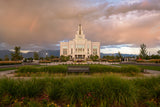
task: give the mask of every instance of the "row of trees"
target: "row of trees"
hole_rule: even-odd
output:
[[[140,53],[138,57],[136,58],[141,59],[160,59],[160,50],[157,51],[157,55],[149,55],[148,51],[147,50],[147,46],[145,44],[141,44],[140,47]]]
[[[11,54],[11,60],[16,61],[24,59],[23,58],[21,53],[20,52],[20,47],[15,46],[17,47],[14,48],[14,52],[12,53]],[[9,61],[10,60],[8,55],[5,55],[4,58],[5,61]],[[1,58],[0,61],[2,60]]]
[[[14,52],[11,53],[11,60],[14,61],[18,61],[23,59],[24,58],[23,57],[20,51],[21,47],[16,46],[14,49]],[[38,53],[39,52],[34,52],[33,58],[31,56],[30,58],[26,58],[24,59],[25,61],[30,60],[28,61],[33,61],[34,58],[34,60],[45,60],[43,59],[48,60],[55,58],[57,58],[57,57],[52,55],[50,56],[51,57],[47,56],[44,58],[45,57],[40,57]],[[8,55],[5,55],[4,58],[5,61],[9,61],[10,59]],[[1,59],[0,59],[1,62],[3,60]]]
[[[136,57],[138,59],[160,59],[160,50],[158,50],[156,55],[152,54],[153,55],[149,55],[149,52],[147,50],[147,46],[145,44],[141,44],[140,47],[140,54],[137,56]],[[112,55],[113,56],[107,55],[108,56],[103,56],[103,58],[108,60],[119,59],[121,60],[125,58],[120,54],[122,53],[118,52],[118,54],[116,56]],[[135,58],[134,56],[132,57],[126,57],[129,58]]]
[[[103,56],[103,59],[111,60],[116,59],[118,60],[124,58],[119,51],[118,54],[116,56],[112,55]]]
[[[158,52],[157,50],[157,55],[149,55],[147,49],[146,45],[145,44],[141,44],[140,47],[140,53],[137,57],[137,59],[160,59],[160,49]],[[20,52],[21,47],[16,46],[14,49],[14,51],[15,52],[11,53],[11,60],[15,61],[22,60],[23,58],[21,53]],[[58,57],[51,55],[50,57],[46,55],[45,59],[44,57],[40,57],[38,53],[39,52],[34,52],[34,58],[29,58],[25,60],[34,60],[32,59],[39,60],[50,60],[55,58],[59,58]],[[119,51],[118,54],[115,56],[111,55],[113,56],[103,56],[104,59],[111,60],[116,59],[120,59],[122,60],[124,58]],[[66,61],[70,60],[70,56],[60,56],[60,60],[62,61]],[[91,55],[90,58],[91,60],[95,61],[99,59],[100,58],[96,55]],[[5,61],[9,61],[9,56],[7,55],[5,55],[4,59]],[[1,58],[0,60],[2,60]]]

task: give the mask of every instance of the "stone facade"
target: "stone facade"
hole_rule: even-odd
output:
[[[100,42],[92,42],[89,40],[85,39],[85,34],[84,36],[81,24],[79,24],[77,33],[76,34],[74,39],[68,42],[61,42],[60,45],[60,56],[62,55],[66,56],[70,56],[71,59],[76,60],[85,60],[91,56],[89,55],[98,55],[100,59]]]

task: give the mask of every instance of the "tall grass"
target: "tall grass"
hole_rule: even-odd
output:
[[[51,101],[55,101],[62,102],[67,104],[69,103],[78,105],[95,106],[128,106],[134,106],[145,105],[147,101],[151,101],[152,99],[157,102],[157,106],[158,106],[160,99],[160,77],[146,78],[130,80],[124,79],[118,77],[112,76],[108,76],[104,77],[92,77],[88,78],[84,77],[78,77],[56,78],[46,78],[42,79],[20,80],[16,80],[4,78],[5,79],[0,79],[0,95],[1,95],[0,99],[4,97],[2,96],[8,95],[13,97],[14,98],[28,97],[29,98],[39,98],[39,96],[44,95],[42,94],[49,96],[49,97]]]
[[[145,78],[141,79],[137,79],[133,81],[136,87],[137,87],[138,99],[141,101],[152,99],[158,99],[160,104],[160,77],[157,78],[153,77],[149,78],[151,79]]]
[[[33,97],[38,95],[41,94],[42,90],[45,88],[45,84],[43,80],[37,80],[33,79],[29,80],[18,80],[10,79],[4,78],[6,79],[0,79],[0,93],[2,96],[6,94],[10,95],[16,98],[17,97]]]

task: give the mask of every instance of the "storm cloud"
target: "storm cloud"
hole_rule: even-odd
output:
[[[73,39],[77,29],[78,24],[82,22],[83,29],[87,39],[94,41],[100,41],[102,46],[110,45],[127,44],[134,44],[134,46],[138,46],[142,43],[146,44],[150,47],[155,47],[160,45],[160,0],[132,0],[134,1],[127,0],[121,1],[114,3],[109,1],[103,0],[41,0],[0,0],[0,44],[7,44],[6,47],[12,46],[19,45],[24,49],[39,49],[43,48],[50,49],[57,49],[60,41]]]

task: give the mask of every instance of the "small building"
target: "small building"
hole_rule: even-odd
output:
[[[100,59],[100,42],[93,42],[89,40],[86,39],[84,34],[82,28],[81,24],[79,24],[77,33],[76,34],[74,39],[68,42],[61,42],[60,45],[60,56],[62,55],[66,56],[70,56],[70,58],[76,61],[79,60],[85,60],[91,56],[91,55],[95,55],[99,56]]]

